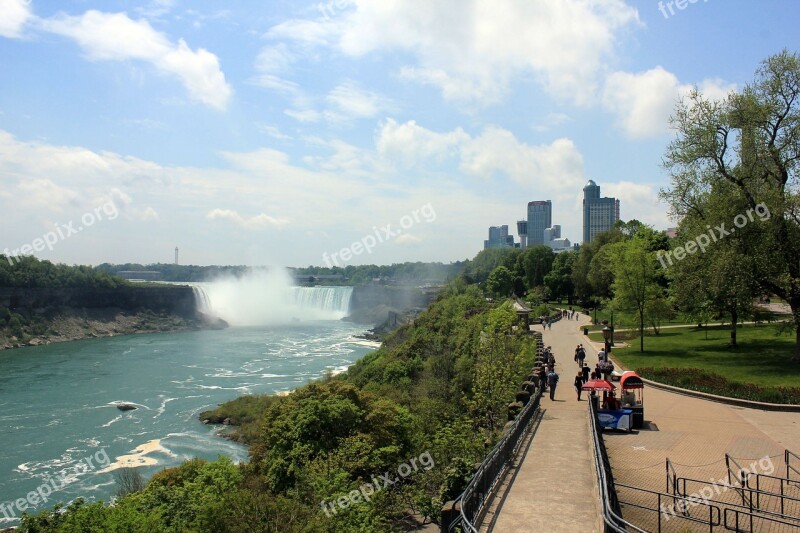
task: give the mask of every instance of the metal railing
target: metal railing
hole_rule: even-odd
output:
[[[517,454],[518,449],[533,417],[538,410],[542,393],[542,385],[540,382],[533,396],[514,421],[512,426],[491,451],[481,464],[462,494],[455,500],[460,506],[460,514],[450,525],[442,524],[450,531],[454,531],[458,525],[465,531],[472,533],[477,533],[477,528],[485,512],[485,503],[499,481]]]
[[[745,485],[751,492],[751,501],[753,497],[755,493],[755,509],[762,509],[761,499],[763,495],[769,501],[770,497],[778,499],[780,503],[780,515],[788,515],[787,510],[786,501],[793,502],[800,502],[800,498],[787,494],[787,488],[794,485],[796,483],[787,479],[780,477],[763,474],[753,473],[749,473],[745,479]],[[777,483],[779,487],[779,492],[770,491],[762,487],[761,479],[767,480],[773,484]],[[756,487],[752,487],[751,482],[754,478]]]
[[[601,512],[605,531],[623,533],[630,530],[642,533],[647,531],[637,527],[623,519],[614,481],[606,449],[601,434],[601,430],[593,402],[588,402],[589,416],[589,429],[594,447],[595,467],[600,494]]]
[[[800,456],[791,452],[787,449],[785,452],[786,479],[793,482],[800,482]],[[798,467],[791,466],[792,458],[798,463]],[[795,473],[796,479],[792,479],[791,473]]]
[[[743,506],[753,509],[752,495],[748,496],[744,488],[745,482],[745,474],[749,470],[744,469],[733,457],[726,453],[725,456],[726,472],[729,486],[737,490],[742,498]],[[731,467],[731,463],[736,466],[737,470],[735,472]],[[733,477],[735,477],[738,486],[733,485]]]
[[[656,497],[656,503],[654,507],[630,501],[619,501],[627,507],[632,507],[657,513],[657,532],[661,533],[664,523],[674,518],[708,526],[711,533],[713,528],[722,524],[722,509],[713,503],[696,499],[692,497],[683,497],[619,483],[615,486],[628,490],[636,491]],[[708,518],[693,517],[689,510],[694,507],[700,507],[708,510]],[[668,508],[664,508],[664,500],[673,501],[672,505]],[[636,528],[637,532],[643,529]],[[680,515],[674,514],[680,511]]]

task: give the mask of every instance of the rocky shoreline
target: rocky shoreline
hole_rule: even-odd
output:
[[[95,338],[150,333],[187,331],[228,326],[219,320],[201,316],[196,319],[188,319],[175,314],[157,313],[147,310],[134,312],[105,308],[57,314],[38,323],[36,328],[44,333],[32,332],[30,327],[21,338],[0,331],[0,350],[43,345]]]

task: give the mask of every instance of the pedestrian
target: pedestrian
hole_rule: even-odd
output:
[[[547,385],[546,380],[547,382],[547,370],[545,366],[541,366],[543,367],[539,367],[538,376],[542,394],[543,395],[546,389]]]
[[[594,380],[599,379],[596,369],[594,370],[592,370],[590,375],[590,379]],[[587,366],[588,368],[588,365]]]
[[[552,321],[548,321],[548,329],[551,330],[552,328]]]
[[[577,357],[578,366],[583,367],[586,356],[585,350],[581,344],[579,347]]]
[[[554,354],[550,353],[548,361],[548,363],[551,369],[555,369],[555,363],[556,363],[555,359]]]
[[[602,370],[604,379],[609,381],[610,376],[614,370],[614,364],[609,361],[607,361],[603,363],[603,365]]]
[[[574,357],[574,361],[577,363],[578,361],[578,357],[580,345],[576,346]]]
[[[598,353],[598,361],[600,362],[604,362],[606,359],[606,354],[603,348]]]
[[[551,400],[554,400],[554,397],[557,385],[559,379],[559,375],[554,371],[556,370],[551,370],[548,375],[548,384],[550,389],[549,396]]]
[[[584,384],[588,381],[590,374],[590,369],[588,365],[584,364],[582,368],[582,378]]]
[[[577,400],[581,402],[581,396],[583,381],[583,372],[579,370],[574,380],[574,384],[577,394]]]

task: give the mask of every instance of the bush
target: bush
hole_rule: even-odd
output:
[[[762,387],[757,385],[730,381],[720,375],[697,368],[638,368],[636,373],[645,378],[669,385],[687,389],[726,397],[777,404],[800,404],[800,387]]]

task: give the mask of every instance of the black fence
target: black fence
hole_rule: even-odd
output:
[[[604,523],[604,532],[611,532],[644,531],[627,522],[623,519],[609,460],[601,433],[602,429],[599,423],[594,402],[588,402],[590,431],[594,448],[595,464],[600,494],[601,512]]]

